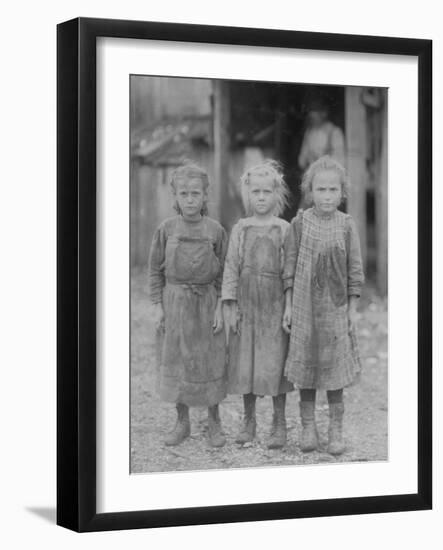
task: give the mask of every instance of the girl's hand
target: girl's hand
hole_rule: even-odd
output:
[[[218,334],[223,328],[224,322],[223,323],[223,318],[221,304],[219,303],[218,302],[214,315],[213,330],[214,334]]]
[[[223,315],[227,333],[228,334],[231,329],[235,334],[239,333],[239,316],[238,305],[235,300],[231,300],[223,303]]]
[[[357,324],[359,317],[359,315],[357,311],[358,297],[356,296],[350,296],[349,298],[348,309],[348,323],[349,331],[354,330],[357,328]]]
[[[165,329],[165,318],[164,311],[162,303],[158,303],[154,305],[154,311],[153,315],[155,326],[157,331],[164,331]]]
[[[359,319],[359,314],[356,309],[352,308],[348,308],[348,320],[349,330],[355,330],[357,326],[357,323]]]
[[[282,323],[282,327],[285,333],[290,334],[291,332],[292,312],[292,308],[287,306],[286,306],[284,311]]]

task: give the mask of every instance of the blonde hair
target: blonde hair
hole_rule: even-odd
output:
[[[205,196],[202,208],[200,212],[202,216],[208,214],[207,200],[208,202],[207,193],[209,186],[209,177],[206,171],[195,163],[187,162],[173,171],[171,178],[170,185],[175,197],[177,190],[177,184],[179,180],[199,179],[202,183],[202,186]],[[177,201],[175,201],[173,207],[179,215],[182,213]]]
[[[265,176],[270,176],[273,182],[274,190],[276,197],[276,203],[273,214],[277,216],[280,216],[289,203],[290,193],[288,188],[284,180],[281,164],[274,160],[268,159],[261,163],[252,167],[245,171],[240,180],[241,188],[241,196],[246,215],[249,216],[253,214],[250,202],[249,189],[250,179],[252,175]]]
[[[307,206],[312,206],[313,202],[312,197],[312,185],[314,177],[321,171],[328,171],[330,170],[336,172],[340,177],[342,200],[348,198],[350,189],[350,184],[346,170],[341,164],[328,155],[325,155],[313,162],[308,168],[303,176],[301,184],[301,188],[304,199]]]

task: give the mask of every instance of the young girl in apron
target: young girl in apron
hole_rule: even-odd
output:
[[[282,326],[291,336],[286,368],[287,377],[300,389],[300,410],[302,426],[301,451],[308,452],[318,448],[318,439],[315,421],[315,399],[317,390],[326,390],[330,415],[328,452],[334,455],[342,454],[345,448],[342,429],[344,411],[343,388],[352,384],[361,370],[356,334],[357,305],[364,280],[358,233],[352,217],[336,209],[347,195],[348,183],[344,168],[329,156],[323,156],[311,165],[303,178],[302,187],[306,202],[311,207],[301,212],[293,219],[285,244],[285,258],[284,281],[286,303]]]
[[[243,395],[244,411],[244,421],[235,442],[242,444],[251,442],[256,434],[256,424],[255,405],[257,396],[272,396],[274,412],[271,430],[268,441],[268,448],[280,448],[286,443],[286,430],[285,409],[286,393],[294,388],[283,375],[288,339],[281,326],[284,304],[282,273],[284,263],[283,244],[289,223],[279,217],[286,204],[288,192],[278,165],[270,160],[247,171],[241,178],[242,197],[247,216],[239,221],[232,229],[223,277],[222,298],[224,306],[225,325],[229,343],[228,393]]]
[[[154,235],[150,253],[149,272],[150,296],[155,308],[154,314],[161,343],[160,359],[158,367],[158,390],[162,399],[176,404],[177,420],[175,427],[165,440],[165,445],[177,445],[190,435],[189,406],[208,406],[208,432],[210,444],[215,447],[223,446],[225,442],[221,427],[218,405],[226,395],[225,341],[220,297],[223,266],[227,243],[226,233],[220,224],[207,216],[207,194],[209,182],[207,173],[198,166],[189,164],[175,170],[171,183],[178,215],[161,222]]]

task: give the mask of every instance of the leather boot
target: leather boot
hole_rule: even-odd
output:
[[[242,427],[236,438],[236,443],[244,444],[252,441],[256,434],[256,418],[255,413],[256,395],[251,393],[243,395],[244,407],[244,418]]]
[[[269,449],[280,449],[285,445],[287,436],[285,410],[286,394],[281,394],[277,396],[273,396],[273,408],[274,406],[273,422],[269,439],[267,445]]]
[[[219,408],[217,404],[208,408],[208,434],[209,442],[212,447],[221,447],[225,445],[226,439],[222,432],[221,426],[221,422],[219,414]]]
[[[302,427],[302,431],[300,445],[302,452],[308,452],[316,450],[318,446],[318,437],[315,419],[315,401],[300,401],[300,411]]]
[[[338,403],[329,403],[329,413],[330,419],[328,435],[328,453],[335,455],[339,455],[343,453],[345,449],[345,446],[343,436],[343,424],[344,406],[343,402]]]
[[[174,446],[178,445],[185,439],[190,436],[190,429],[189,408],[188,406],[180,403],[177,403],[176,407],[177,411],[177,421],[175,426],[173,430],[169,433],[165,439],[165,445],[170,446]]]

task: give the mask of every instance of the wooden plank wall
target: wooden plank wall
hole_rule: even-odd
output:
[[[387,116],[387,93],[382,110],[382,123],[381,128],[382,134],[381,155],[380,159],[379,176],[376,189],[375,203],[376,211],[376,222],[377,248],[377,266],[376,271],[377,275],[377,289],[382,296],[386,295],[388,291],[388,139]]]
[[[366,267],[367,247],[366,191],[367,181],[366,156],[367,147],[366,142],[366,110],[361,100],[362,87],[346,87],[345,96],[345,126],[347,161],[347,169],[351,184],[350,195],[348,199],[348,211],[352,216],[356,223],[360,238],[363,262]]]

